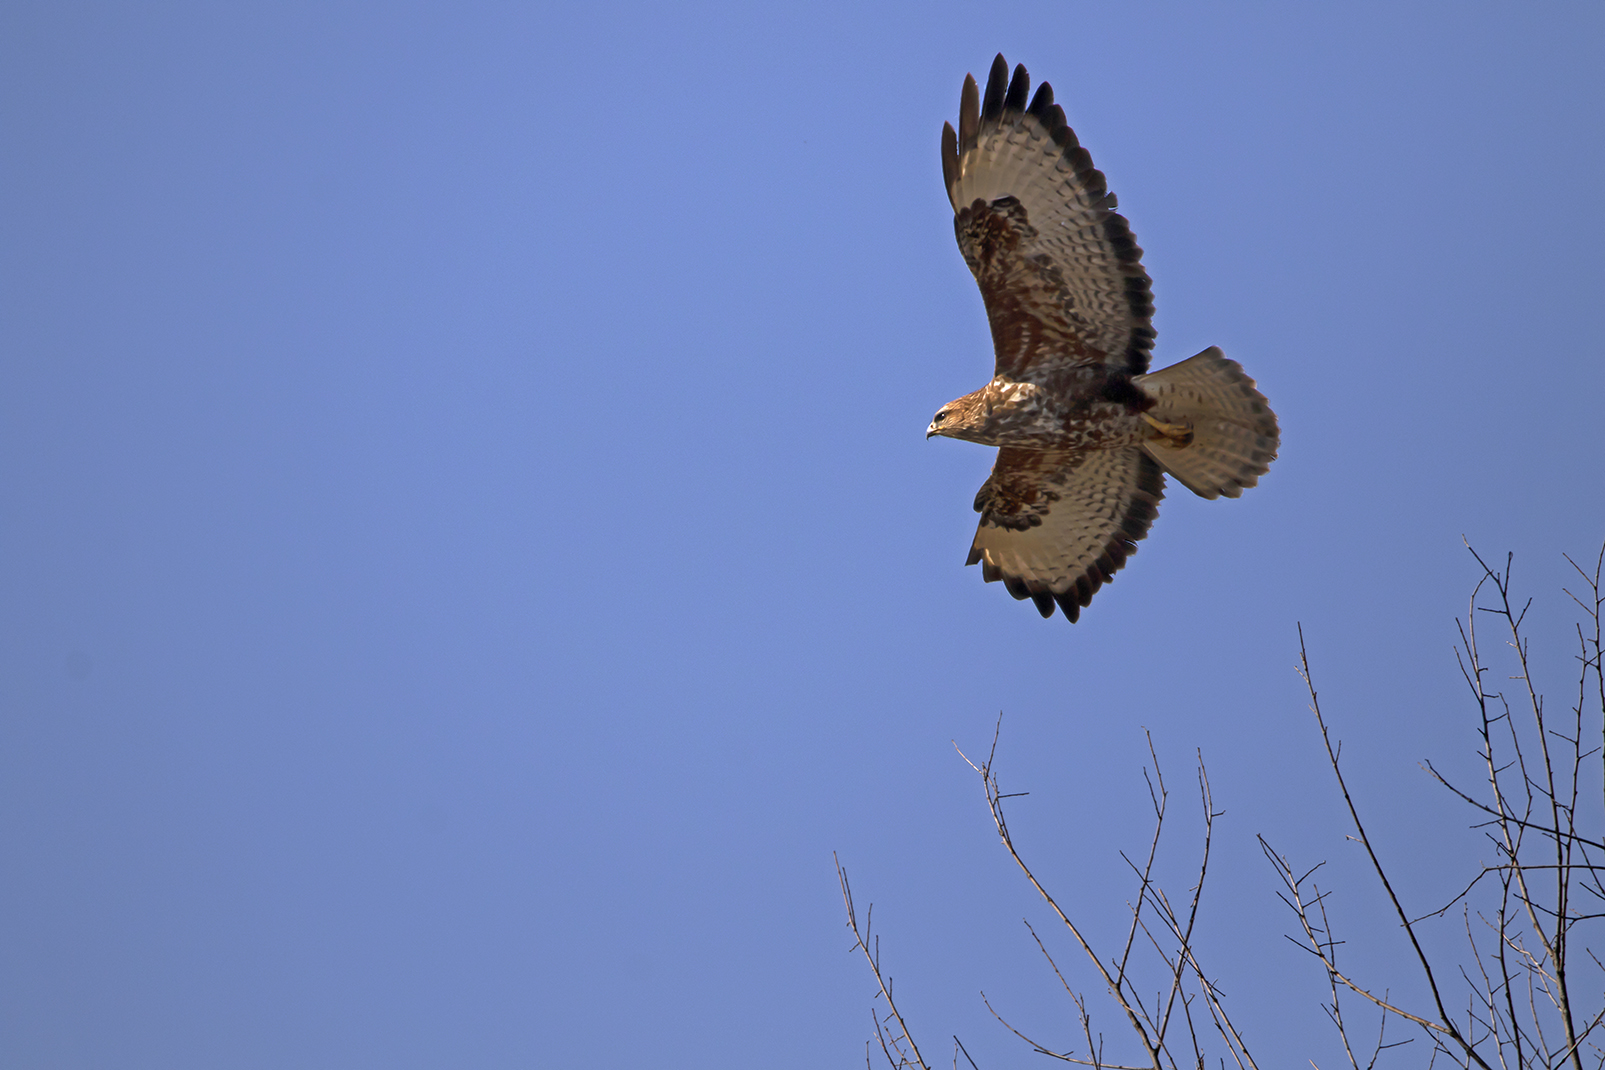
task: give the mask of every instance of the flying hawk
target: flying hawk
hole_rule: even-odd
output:
[[[1016,600],[1030,598],[1045,618],[1057,605],[1070,622],[1124,563],[1156,518],[1166,472],[1202,498],[1236,497],[1266,472],[1280,444],[1277,419],[1242,367],[1213,347],[1158,373],[1146,374],[1154,338],[1150,284],[1130,229],[1045,81],[1027,105],[1029,78],[1023,65],[1010,72],[1001,53],[993,63],[983,100],[971,75],[962,88],[958,131],[944,123],[941,158],[960,250],[979,285],[990,321],[997,363],[990,383],[940,408],[926,433],[1000,447],[994,469],[973,502],[982,517],[966,564],[981,564],[984,581],[1001,581]]]

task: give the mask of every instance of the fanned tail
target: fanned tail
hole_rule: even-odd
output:
[[[1142,448],[1179,482],[1203,498],[1238,497],[1244,488],[1254,486],[1275,458],[1279,444],[1279,425],[1266,399],[1238,363],[1225,357],[1219,347],[1213,347],[1157,373],[1135,376],[1134,380],[1155,403],[1148,415],[1167,424],[1189,426],[1193,433],[1191,442],[1181,447],[1164,438],[1146,442]]]

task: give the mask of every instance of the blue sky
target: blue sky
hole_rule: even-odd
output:
[[[994,840],[976,780],[951,747],[982,748],[1004,711],[1000,764],[1021,845],[1095,932],[1114,931],[1130,893],[1117,852],[1145,845],[1143,727],[1153,730],[1182,817],[1200,747],[1222,809],[1203,945],[1262,1066],[1334,1059],[1317,976],[1292,946],[1255,833],[1337,873],[1357,963],[1382,971],[1399,951],[1344,832],[1293,666],[1302,621],[1328,710],[1407,893],[1426,903],[1473,872],[1480,847],[1417,761],[1467,761],[1474,745],[1450,644],[1476,572],[1459,539],[1517,560],[1561,694],[1567,686],[1564,552],[1592,555],[1605,535],[1598,424],[1604,14],[1593,4],[1060,4],[10,5],[0,17],[0,376],[0,1023],[0,1062],[30,1068],[856,1066],[869,1028],[870,977],[849,954],[830,852],[846,862],[928,1054],[956,1031],[984,1067],[1032,1058],[985,1013],[978,988],[1046,1035],[1069,1037],[1070,1014],[1018,919],[1043,915]],[[1044,620],[963,565],[991,450],[922,436],[932,411],[988,377],[992,351],[979,296],[954,246],[936,147],[966,71],[983,73],[997,50],[1049,81],[1131,221],[1155,285],[1158,366],[1218,343],[1256,377],[1283,420],[1282,457],[1241,501],[1202,502],[1174,485],[1150,538],[1076,625]],[[1177,884],[1193,844],[1178,834]]]

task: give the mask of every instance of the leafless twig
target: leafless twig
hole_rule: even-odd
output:
[[[893,998],[891,978],[881,971],[878,938],[871,935],[873,903],[867,910],[864,925],[860,929],[850,887],[845,869],[833,853],[848,920],[847,924],[854,938],[854,949],[862,953],[869,964],[887,1008],[885,1012],[872,1012],[876,1036],[886,1060],[894,1069],[913,1068],[931,1070],[921,1054]],[[866,1052],[866,1065],[870,1061]]]
[[[1605,1066],[1605,1049],[1590,1039],[1605,1025],[1605,967],[1588,947],[1576,944],[1584,924],[1605,920],[1605,911],[1578,909],[1577,894],[1605,904],[1605,890],[1598,875],[1605,852],[1605,812],[1582,791],[1592,777],[1605,785],[1605,677],[1600,666],[1605,553],[1604,547],[1591,574],[1568,558],[1586,587],[1566,592],[1586,615],[1577,629],[1579,678],[1569,718],[1555,719],[1536,683],[1525,625],[1532,601],[1518,601],[1512,592],[1510,556],[1499,570],[1471,551],[1482,572],[1459,630],[1457,657],[1475,705],[1484,787],[1477,793],[1457,785],[1429,761],[1422,764],[1431,777],[1476,811],[1495,859],[1481,863],[1456,897],[1418,917],[1407,912],[1363,822],[1340,765],[1340,750],[1321,711],[1301,628],[1299,670],[1309,691],[1310,707],[1354,832],[1408,941],[1413,961],[1431,996],[1431,1009],[1411,1011],[1366,987],[1339,970],[1323,891],[1313,882],[1315,868],[1298,876],[1285,858],[1260,841],[1282,884],[1281,896],[1299,921],[1303,939],[1295,941],[1320,961],[1332,985],[1334,1004],[1330,1011],[1355,1070],[1359,1069],[1336,1001],[1340,988],[1370,1000],[1386,1018],[1395,1015],[1424,1029],[1438,1054],[1463,1067],[1546,1068]],[[1416,927],[1447,912],[1460,903],[1471,958],[1455,970],[1466,987],[1465,1011],[1450,1012],[1442,983]],[[1515,700],[1487,686],[1490,670],[1479,631],[1479,613],[1500,620],[1518,688]],[[1594,1009],[1580,1013],[1575,966],[1587,965],[1594,993],[1586,1001]]]
[[[1004,800],[1019,796],[1003,792],[994,771],[1001,717],[987,759],[979,764],[960,754],[982,778],[985,799],[1006,851],[1080,949],[1139,1042],[1140,1058],[1112,1062],[1104,1057],[1104,1036],[1094,1031],[1086,1000],[1069,980],[1045,942],[1028,920],[1025,927],[1074,1005],[1085,1050],[1059,1050],[1036,1040],[1004,1018],[982,992],[982,1000],[1001,1025],[1040,1053],[1070,1064],[1113,1070],[1175,1070],[1205,1066],[1205,1039],[1198,1034],[1201,1022],[1212,1026],[1239,1070],[1258,1070],[1240,1034],[1229,1018],[1220,993],[1198,960],[1194,939],[1209,862],[1216,811],[1201,754],[1198,761],[1198,789],[1203,818],[1201,857],[1189,893],[1178,906],[1159,884],[1155,871],[1167,815],[1168,791],[1152,739],[1147,739],[1153,771],[1144,770],[1155,820],[1153,837],[1140,864],[1123,855],[1137,880],[1137,895],[1128,905],[1130,920],[1120,954],[1106,961],[1097,954],[1084,931],[1041,882],[1017,849],[1004,812]],[[837,860],[838,875],[854,947],[868,961],[886,1009],[875,1012],[875,1037],[892,1070],[929,1070],[894,999],[892,981],[881,969],[878,940],[871,934],[868,911],[860,927],[845,870]],[[1152,952],[1164,978],[1151,1005],[1139,995],[1137,975],[1152,976],[1142,964]],[[974,1066],[969,1054],[955,1036],[955,1063],[960,1054]],[[1195,1006],[1208,1012],[1195,1018]]]

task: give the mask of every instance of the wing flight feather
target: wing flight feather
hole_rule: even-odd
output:
[[[1052,615],[1055,604],[1072,623],[1102,585],[1110,581],[1148,532],[1163,496],[1163,474],[1158,464],[1139,447],[1097,451],[1037,451],[1007,447],[1001,448],[993,472],[976,496],[975,507],[982,515],[967,564],[980,563],[986,582],[1001,581],[1015,599],[1031,598],[1044,618]]]
[[[1022,65],[1011,76],[1001,54],[994,60],[983,99],[974,78],[967,76],[962,90],[958,131],[945,124],[942,141],[943,168],[960,248],[982,291],[994,335],[998,374],[1016,378],[1028,370],[1063,364],[1103,364],[1132,375],[1146,372],[1154,338],[1150,282],[1127,221],[1115,211],[1117,200],[1068,125],[1046,82],[1027,105],[1030,78]]]

